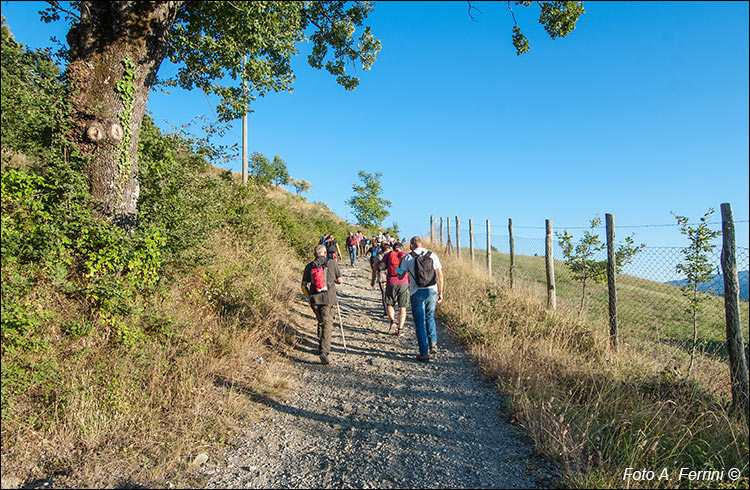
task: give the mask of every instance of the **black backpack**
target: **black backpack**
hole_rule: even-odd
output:
[[[436,274],[433,261],[431,257],[431,252],[428,251],[426,254],[418,255],[413,252],[411,254],[414,258],[414,279],[418,287],[427,287],[435,285],[437,281]]]
[[[332,254],[337,252],[336,243],[334,240],[330,240],[332,241],[326,242],[326,246],[327,252],[328,254]]]

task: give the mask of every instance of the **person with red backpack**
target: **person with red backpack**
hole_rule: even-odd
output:
[[[336,260],[332,260],[327,257],[327,250],[325,245],[319,244],[314,249],[315,259],[307,264],[303,273],[301,286],[304,293],[309,297],[310,305],[314,312],[317,320],[320,359],[322,364],[329,364],[331,338],[334,325],[334,309],[337,303],[335,284],[342,284],[342,276]]]
[[[357,250],[357,240],[355,235],[351,232],[349,232],[349,235],[346,240],[346,244],[349,252],[350,260],[350,265],[353,266],[355,265]]]
[[[394,249],[384,255],[380,263],[380,268],[386,271],[387,278],[386,283],[385,300],[387,307],[387,314],[391,322],[389,332],[397,325],[396,335],[403,336],[403,329],[406,317],[407,309],[409,302],[409,286],[408,271],[404,278],[399,278],[398,270],[401,266],[401,261],[405,255],[402,243],[398,242],[394,244]],[[396,322],[395,315],[395,305],[399,306],[398,322]]]

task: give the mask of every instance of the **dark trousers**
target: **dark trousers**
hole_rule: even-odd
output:
[[[331,350],[331,340],[334,323],[334,311],[335,305],[311,305],[316,317],[318,324],[318,336],[320,353],[328,355]]]

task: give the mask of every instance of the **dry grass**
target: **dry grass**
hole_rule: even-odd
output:
[[[216,459],[246,423],[264,410],[263,405],[254,402],[252,394],[275,395],[289,388],[293,382],[287,375],[286,360],[278,354],[288,348],[282,331],[290,316],[288,305],[296,286],[301,265],[288,246],[280,240],[278,230],[259,213],[257,219],[264,234],[262,240],[245,240],[234,236],[232,230],[216,230],[212,261],[186,274],[155,297],[141,298],[133,313],[117,318],[92,318],[93,332],[74,341],[63,332],[72,319],[81,318],[86,307],[50,291],[38,291],[34,300],[39,310],[56,312],[45,323],[47,349],[43,352],[18,354],[24,358],[12,359],[13,353],[3,353],[3,363],[35,363],[50,380],[39,379],[36,389],[17,397],[2,425],[3,473],[27,482],[55,476],[55,485],[95,488],[137,484],[168,480],[190,486],[195,485],[188,463],[201,451]],[[143,333],[133,345],[113,344],[98,326],[115,320]]]
[[[681,483],[673,481],[643,482],[622,479],[626,467],[673,471],[686,466],[696,470],[742,468],[744,479],[724,484],[746,488],[748,465],[748,423],[726,412],[727,399],[715,391],[715,384],[722,373],[717,359],[703,358],[697,371],[701,377],[688,380],[665,368],[674,362],[679,350],[642,349],[640,344],[624,343],[618,353],[610,352],[605,331],[579,319],[574,309],[550,312],[538,298],[541,285],[533,281],[522,282],[512,290],[486,277],[486,273],[452,257],[441,258],[446,276],[446,299],[439,309],[445,324],[459,334],[484,371],[495,377],[501,389],[510,393],[509,411],[519,423],[526,427],[540,449],[563,465],[563,485],[581,487],[673,487]],[[724,364],[723,376],[728,378],[728,367]]]

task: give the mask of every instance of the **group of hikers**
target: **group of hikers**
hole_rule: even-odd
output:
[[[402,337],[408,306],[411,306],[419,352],[415,359],[426,363],[437,354],[437,334],[434,316],[437,304],[443,301],[444,282],[441,263],[437,255],[427,250],[421,238],[415,235],[409,242],[411,253],[404,253],[403,241],[383,233],[368,238],[359,231],[349,233],[346,244],[351,266],[355,265],[357,257],[369,258],[371,273],[370,286],[379,285],[384,310],[382,314],[390,319],[390,332]],[[319,348],[318,352],[322,364],[329,364],[331,338],[334,325],[334,311],[338,306],[335,284],[342,284],[343,280],[339,264],[342,253],[332,233],[323,236],[314,249],[314,258],[304,269],[301,286],[304,293],[308,298],[317,320]]]
[[[382,232],[369,238],[362,233],[359,229],[356,234],[350,231],[346,239],[346,249],[349,254],[350,265],[354,266],[357,258],[360,258],[369,255],[369,250],[373,247],[385,243],[392,245],[398,242],[398,238],[391,237],[388,232]],[[329,259],[342,260],[342,255],[341,250],[337,241],[336,241],[333,233],[329,233],[322,236],[318,244],[325,245],[326,249],[326,254]]]

